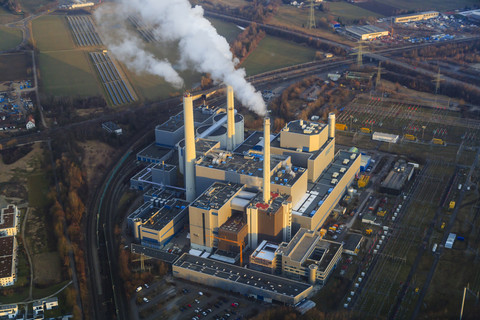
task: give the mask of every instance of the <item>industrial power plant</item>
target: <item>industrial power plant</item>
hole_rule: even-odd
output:
[[[173,276],[233,291],[262,300],[294,305],[312,294],[315,285],[325,284],[341,257],[343,249],[342,243],[324,239],[323,225],[360,171],[361,155],[356,148],[335,152],[335,113],[328,114],[328,124],[311,121],[297,120],[290,122],[277,134],[271,134],[271,120],[267,115],[263,122],[263,132],[255,132],[244,138],[244,117],[235,111],[233,89],[227,86],[227,103],[225,108],[209,108],[205,102],[200,107],[194,107],[194,100],[200,97],[185,93],[183,97],[183,111],[155,128],[155,141],[137,154],[137,160],[148,163],[144,169],[131,178],[131,188],[144,191],[144,203],[128,216],[128,227],[139,248],[147,248],[152,252],[158,252],[181,231],[187,230],[191,248],[172,262]],[[184,188],[177,184],[178,174],[183,174]]]

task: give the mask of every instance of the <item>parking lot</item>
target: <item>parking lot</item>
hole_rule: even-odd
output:
[[[169,278],[151,284],[147,284],[148,288],[143,285],[132,300],[132,305],[137,315],[137,319],[146,319],[150,320],[157,319],[210,319],[214,320],[225,319],[244,319],[249,318],[270,305],[262,303],[256,300],[249,299],[241,295],[223,291],[215,288],[201,287],[197,284],[179,279]]]

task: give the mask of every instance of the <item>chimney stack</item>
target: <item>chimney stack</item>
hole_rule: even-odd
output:
[[[227,150],[232,152],[235,147],[235,122],[234,101],[234,94],[233,89],[231,86],[227,86]]]
[[[335,113],[331,112],[328,116],[328,126],[329,126],[328,130],[329,134],[329,138],[334,138],[335,136]]]
[[[193,103],[193,98],[188,92],[184,94],[183,102],[184,108],[184,121],[185,143],[185,178],[186,200],[192,202],[195,198],[195,166],[196,154],[195,137],[194,126]]]
[[[271,194],[270,193],[270,181],[271,177],[270,162],[270,118],[265,116],[264,121],[264,148],[263,171],[263,203],[269,203]]]

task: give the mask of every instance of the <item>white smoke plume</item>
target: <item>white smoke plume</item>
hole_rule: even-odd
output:
[[[105,15],[110,13],[102,7],[94,13],[103,39],[113,56],[124,63],[129,68],[138,73],[147,73],[159,76],[163,78],[176,88],[181,88],[184,84],[183,80],[167,60],[158,60],[155,56],[144,49],[143,42],[126,28],[125,24],[118,20],[119,16],[115,15],[109,19],[102,19]]]
[[[184,70],[190,68],[203,73],[210,73],[213,80],[217,82],[222,82],[233,87],[238,100],[250,109],[260,115],[266,115],[266,106],[260,93],[256,91],[254,87],[245,80],[245,69],[235,69],[235,65],[238,61],[234,59],[227,41],[217,33],[215,29],[208,20],[204,18],[202,8],[198,6],[192,8],[188,0],[119,0],[120,6],[113,14],[126,20],[129,15],[138,15],[147,25],[154,26],[154,33],[159,40],[170,44],[178,43],[180,58],[177,64]],[[128,52],[138,52],[137,45],[130,51],[124,48],[132,45],[125,40],[129,38],[123,38],[121,47]],[[97,14],[97,22],[108,18],[108,13]],[[137,63],[148,65],[144,56],[136,58]]]

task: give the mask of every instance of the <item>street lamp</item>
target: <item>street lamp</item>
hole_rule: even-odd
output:
[[[424,139],[424,131],[426,128],[426,126],[424,125],[422,125],[422,142]]]

